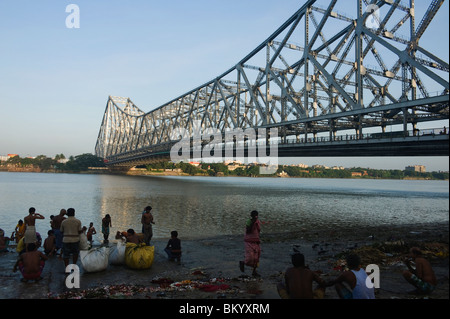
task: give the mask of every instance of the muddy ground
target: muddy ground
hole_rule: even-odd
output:
[[[380,271],[380,288],[376,290],[376,299],[449,299],[448,223],[443,224],[375,227],[363,229],[336,229],[332,227],[315,230],[300,229],[297,233],[269,234],[261,233],[262,253],[259,270],[261,278],[252,278],[250,268],[243,273],[239,270],[239,260],[243,259],[244,249],[243,236],[226,236],[211,238],[192,239],[180,238],[182,242],[183,256],[180,264],[168,260],[164,251],[167,239],[159,239],[152,242],[155,247],[155,257],[152,267],[146,270],[135,270],[122,266],[109,265],[105,271],[94,273],[86,273],[78,260],[81,275],[79,288],[68,289],[65,284],[66,275],[63,261],[57,257],[53,257],[47,261],[40,281],[23,283],[19,272],[14,273],[12,269],[17,257],[14,247],[10,247],[10,252],[0,254],[0,299],[52,299],[85,298],[148,299],[279,299],[276,284],[283,280],[284,271],[290,266],[290,255],[296,250],[303,253],[310,268],[319,272],[324,280],[334,279],[345,267],[345,254],[351,251],[356,252],[362,257],[363,266],[370,264],[378,264]],[[407,269],[401,261],[411,246],[418,246],[423,249],[427,257],[431,262],[438,280],[437,288],[430,295],[420,296],[408,294],[413,288],[402,277],[402,271]],[[338,299],[335,289],[331,287],[326,290],[325,299]]]

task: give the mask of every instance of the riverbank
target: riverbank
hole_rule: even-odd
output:
[[[230,175],[226,175],[221,174],[217,175],[210,175],[206,173],[198,173],[193,175],[186,173],[172,170],[164,171],[150,171],[145,169],[123,170],[112,170],[95,168],[84,171],[69,171],[49,170],[43,171],[37,168],[35,169],[23,168],[25,169],[17,168],[10,170],[0,167],[0,172],[10,172],[43,173],[68,174],[94,174],[117,175],[142,176],[154,176],[159,177],[172,176],[187,177],[191,176],[202,177],[238,177],[265,178],[269,177],[274,178],[282,178],[319,179],[323,178],[340,179],[355,179],[359,180],[362,179],[385,180],[426,180],[449,181],[448,177],[443,179],[437,178],[418,177],[406,176],[402,178],[389,178],[369,176],[367,175],[363,176],[358,175],[346,177],[328,176],[293,176],[263,175],[248,176]]]
[[[54,256],[46,264],[41,282],[21,283],[19,273],[13,273],[12,268],[18,255],[14,252],[0,253],[0,299],[40,299],[93,298],[146,299],[279,299],[275,285],[283,279],[284,271],[290,266],[290,256],[294,248],[305,255],[307,263],[311,269],[317,271],[324,280],[331,280],[340,274],[345,254],[352,250],[361,256],[363,265],[376,264],[380,267],[380,286],[376,294],[376,299],[449,299],[449,290],[448,223],[443,224],[372,227],[363,229],[326,227],[319,229],[301,229],[297,232],[277,234],[262,234],[262,253],[259,270],[261,278],[251,278],[249,268],[244,274],[239,271],[238,262],[244,257],[242,236],[223,236],[211,238],[192,239],[182,238],[183,257],[180,264],[168,261],[163,250],[167,240],[154,240],[155,250],[155,261],[150,269],[140,271],[129,269],[124,266],[108,266],[107,270],[96,273],[85,273],[79,261],[81,276],[79,289],[66,289],[63,261]],[[419,246],[431,262],[438,280],[438,286],[432,294],[424,296],[408,295],[412,288],[400,275],[405,268],[401,261],[411,246]],[[338,299],[333,287],[326,289],[325,299]]]

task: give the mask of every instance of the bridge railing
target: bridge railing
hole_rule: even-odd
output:
[[[304,137],[296,138],[293,137],[285,139],[285,141],[281,140],[275,140],[270,143],[277,144],[294,144],[317,143],[325,143],[345,141],[365,140],[374,139],[388,139],[410,137],[415,137],[419,138],[422,136],[449,135],[449,130],[448,126],[443,128],[434,128],[419,130],[420,129],[413,130],[401,131],[379,132],[372,133],[354,134],[345,134],[333,136],[325,135],[313,137],[309,137],[305,138]]]

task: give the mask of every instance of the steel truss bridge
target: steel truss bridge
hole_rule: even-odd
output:
[[[138,108],[129,98],[109,96],[95,149],[96,155],[105,159],[106,165],[129,167],[169,158],[170,150],[181,139],[180,130],[188,133],[192,141],[195,127],[212,128],[219,132],[224,144],[226,132],[252,129],[259,131],[266,129],[264,144],[267,148],[275,143],[278,148],[278,156],[448,156],[448,129],[439,124],[438,129],[423,129],[422,124],[449,123],[449,64],[420,45],[421,38],[445,0],[433,0],[426,11],[419,13],[413,0],[352,0],[309,0],[261,44],[230,69],[208,82],[147,113]]]

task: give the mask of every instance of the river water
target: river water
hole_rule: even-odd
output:
[[[290,232],[300,229],[316,228],[325,225],[335,227],[346,226],[365,227],[385,225],[416,224],[449,221],[449,181],[401,180],[265,178],[228,177],[163,177],[75,174],[23,173],[0,172],[0,226],[9,237],[19,219],[27,216],[29,207],[35,207],[37,212],[45,216],[46,220],[37,220],[36,229],[45,237],[49,228],[50,215],[57,215],[61,208],[75,207],[77,217],[86,227],[92,221],[98,232],[93,240],[101,241],[101,219],[106,213],[112,216],[111,234],[133,228],[139,232],[141,228],[140,219],[142,210],[148,205],[153,206],[154,223],[154,238],[170,238],[170,230],[177,230],[183,238],[190,238],[242,234],[245,222],[252,210],[258,210],[264,233]]]

